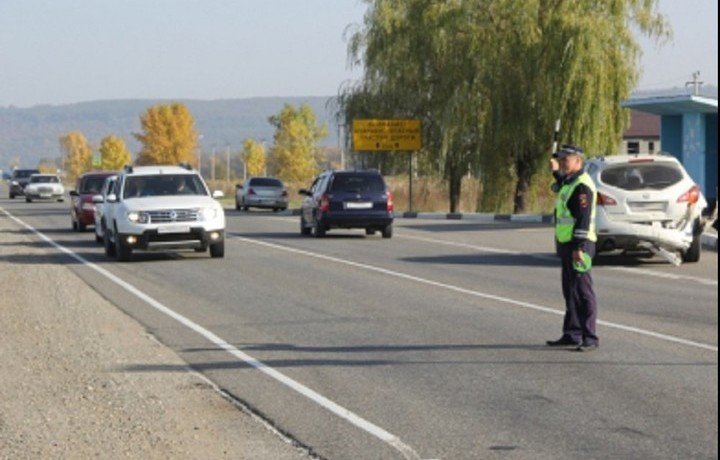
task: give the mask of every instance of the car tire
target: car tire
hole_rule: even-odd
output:
[[[316,222],[314,226],[312,228],[312,236],[316,238],[320,238],[325,237],[327,231],[324,225],[320,222]]]
[[[95,239],[96,243],[102,243],[104,242],[104,238],[103,237],[99,235],[95,232]]]
[[[132,249],[127,245],[116,235],[115,242],[115,249],[117,261],[124,262],[130,261],[132,253]]]
[[[14,199],[15,197],[15,195],[11,193],[9,195],[9,199]]]
[[[79,221],[77,223],[77,228],[78,232],[85,232],[87,228],[87,226],[83,223]]]
[[[77,222],[73,219],[71,217],[71,223],[73,232],[74,231],[78,231],[77,224]]]
[[[103,236],[105,254],[109,257],[114,257],[116,253],[115,247],[114,243],[110,240],[109,230],[105,229]]]
[[[694,263],[699,262],[701,253],[701,234],[694,235],[694,236],[691,244],[687,251],[682,254],[682,258],[683,262],[690,263]]]
[[[242,210],[240,205],[237,201],[236,199],[235,205],[235,209],[238,211]]]
[[[365,234],[369,236],[374,235],[376,232],[376,230],[372,228],[366,228],[365,230]]]
[[[382,231],[382,238],[388,239],[392,237],[393,233],[393,224],[389,224],[383,228]]]
[[[213,258],[223,258],[224,256],[224,247],[225,249],[224,241],[215,244],[213,244],[209,246],[210,256]]]
[[[305,220],[303,216],[301,216],[300,223],[300,232],[302,236],[309,236],[311,233],[312,229],[308,226],[307,225]]]
[[[25,198],[26,203],[31,203],[32,201],[32,199],[28,197]]]
[[[243,206],[242,208],[245,212],[249,211],[249,206]]]

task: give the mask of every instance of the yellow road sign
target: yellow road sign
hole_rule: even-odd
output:
[[[421,137],[421,121],[414,119],[362,119],[353,121],[353,146],[355,151],[413,151],[420,150],[422,146]]]

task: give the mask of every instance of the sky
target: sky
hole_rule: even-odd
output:
[[[0,106],[30,107],[35,105],[72,103],[102,99],[217,99],[274,96],[334,96],[343,83],[361,77],[362,69],[348,67],[346,30],[360,27],[367,6],[362,0],[0,0]],[[639,37],[644,55],[641,62],[642,74],[638,89],[658,89],[684,85],[694,71],[700,71],[700,81],[718,86],[718,0],[660,0],[660,11],[666,15],[674,30],[673,41],[659,48],[652,41]]]

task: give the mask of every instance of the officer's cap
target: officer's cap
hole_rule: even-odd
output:
[[[570,155],[578,155],[584,158],[584,154],[583,149],[575,145],[566,144],[561,146],[560,150],[559,150],[553,154],[553,158],[563,159]]]

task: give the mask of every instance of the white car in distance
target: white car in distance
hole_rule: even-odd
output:
[[[699,187],[688,174],[679,161],[670,155],[659,154],[655,155],[621,155],[593,158],[587,161],[585,169],[597,186],[597,208],[596,223],[598,252],[617,250],[631,251],[638,250],[650,251],[677,265],[683,262],[698,262],[701,251],[701,236],[704,226],[702,212],[707,205]]]
[[[24,189],[24,193],[26,202],[31,202],[34,200],[56,200],[60,202],[64,201],[64,196],[65,190],[57,174],[32,174],[29,179],[28,183]]]
[[[198,252],[209,251],[212,258],[224,258],[225,217],[223,207],[214,199],[224,196],[220,190],[211,194],[199,173],[188,166],[162,166],[127,167],[118,174],[115,184],[105,197],[101,224],[106,255],[115,256],[121,261],[130,261],[132,252],[138,250],[162,250],[193,249]]]

